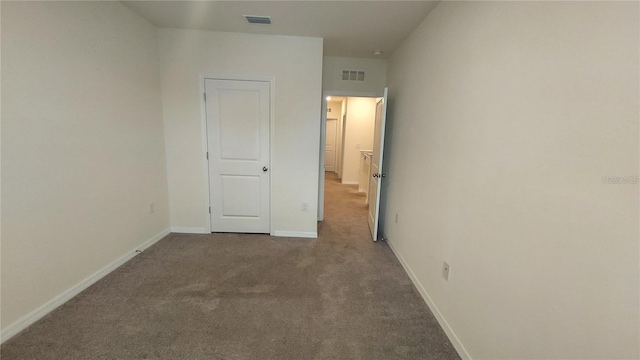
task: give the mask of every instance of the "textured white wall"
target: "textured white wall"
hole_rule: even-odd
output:
[[[275,78],[274,124],[271,172],[272,189],[271,193],[273,232],[296,232],[315,233],[317,229],[317,212],[318,170],[322,85],[322,38],[258,35],[188,30],[159,29],[163,105],[172,227],[189,228],[195,231],[209,231],[208,192],[203,154],[200,75],[250,75]],[[302,202],[308,203],[309,211],[301,211]]]
[[[360,170],[361,158],[360,150],[372,150],[373,146],[374,127],[375,117],[375,98],[348,97],[347,100],[347,117],[344,132],[344,159],[342,177],[342,182],[349,184],[358,183]]]
[[[383,220],[384,231],[473,359],[637,359],[639,355],[639,235],[638,184],[605,185],[604,176],[638,176],[639,152],[639,3],[630,2],[441,2],[390,59],[388,76],[391,94],[386,161],[386,212]],[[451,265],[449,282],[440,277],[443,260]]]
[[[332,91],[337,91],[349,95],[381,96],[386,85],[386,75],[387,61],[382,59],[347,58],[341,57],[324,57],[323,64],[323,90]],[[342,70],[360,70],[365,71],[365,81],[342,81]]]
[[[2,2],[2,71],[2,286],[2,330],[7,328],[102,268],[134,250],[137,246],[168,228],[169,220],[156,29],[118,2]],[[149,204],[155,202],[155,214],[149,214]]]

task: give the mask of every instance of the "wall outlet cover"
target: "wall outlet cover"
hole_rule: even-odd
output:
[[[450,268],[449,264],[447,262],[443,262],[442,273],[443,278],[447,281],[448,281],[449,276]]]

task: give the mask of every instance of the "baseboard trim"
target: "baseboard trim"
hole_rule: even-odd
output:
[[[347,185],[357,185],[360,183],[357,181],[343,181],[345,180],[341,181],[342,184]]]
[[[170,229],[167,228],[141,244],[134,251],[133,249],[134,255],[134,257],[137,253],[137,249],[143,251],[150,247],[156,243],[163,238],[171,233]]]
[[[207,234],[211,233],[211,231],[204,228],[198,227],[171,227],[171,232],[175,233],[196,234]]]
[[[387,236],[383,232],[383,238],[388,242],[389,246],[399,261],[424,300],[432,312],[459,355],[464,360],[473,360],[453,330],[448,323],[431,298],[426,290],[418,280],[415,274],[402,256],[394,246],[392,241],[389,240]]]
[[[271,235],[279,237],[287,237],[306,238],[317,238],[317,232],[306,232],[284,231],[276,231]]]
[[[119,258],[99,270],[83,280],[52,299],[46,303],[0,331],[0,343],[3,343],[22,331],[42,318],[92,285],[137,255],[142,251],[148,248],[170,233],[170,229],[166,229],[145,241]]]

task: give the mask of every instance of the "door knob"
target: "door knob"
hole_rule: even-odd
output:
[[[379,174],[379,177],[383,177],[382,178],[386,177],[386,174]]]
[[[262,169],[264,173],[265,172],[269,170],[268,169],[265,165]]]

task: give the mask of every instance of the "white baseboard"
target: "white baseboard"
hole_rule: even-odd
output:
[[[175,233],[196,234],[209,234],[212,232],[211,231],[204,228],[196,227],[171,227],[171,232]]]
[[[409,276],[411,280],[432,312],[459,355],[464,360],[473,360],[469,354],[457,336],[422,285],[418,280],[415,274],[401,255],[396,249],[386,235],[387,234],[383,234],[383,238],[388,242],[389,246],[402,265],[405,271]]]
[[[306,232],[284,231],[274,231],[272,235],[274,236],[281,237],[288,237],[307,238],[317,238],[317,232]]]
[[[341,181],[342,184],[347,185],[357,185],[360,183],[357,181],[346,181],[345,180]]]
[[[12,324],[1,330],[0,335],[0,342],[3,343],[42,318],[58,307],[74,297],[105,276],[137,255],[139,250],[145,250],[170,233],[170,229],[166,229],[145,241],[119,258],[104,267],[41,306]]]
[[[166,229],[144,242],[140,245],[134,250],[133,251],[135,256],[136,251],[139,250],[143,251],[150,247],[166,236],[171,233],[170,229]]]

